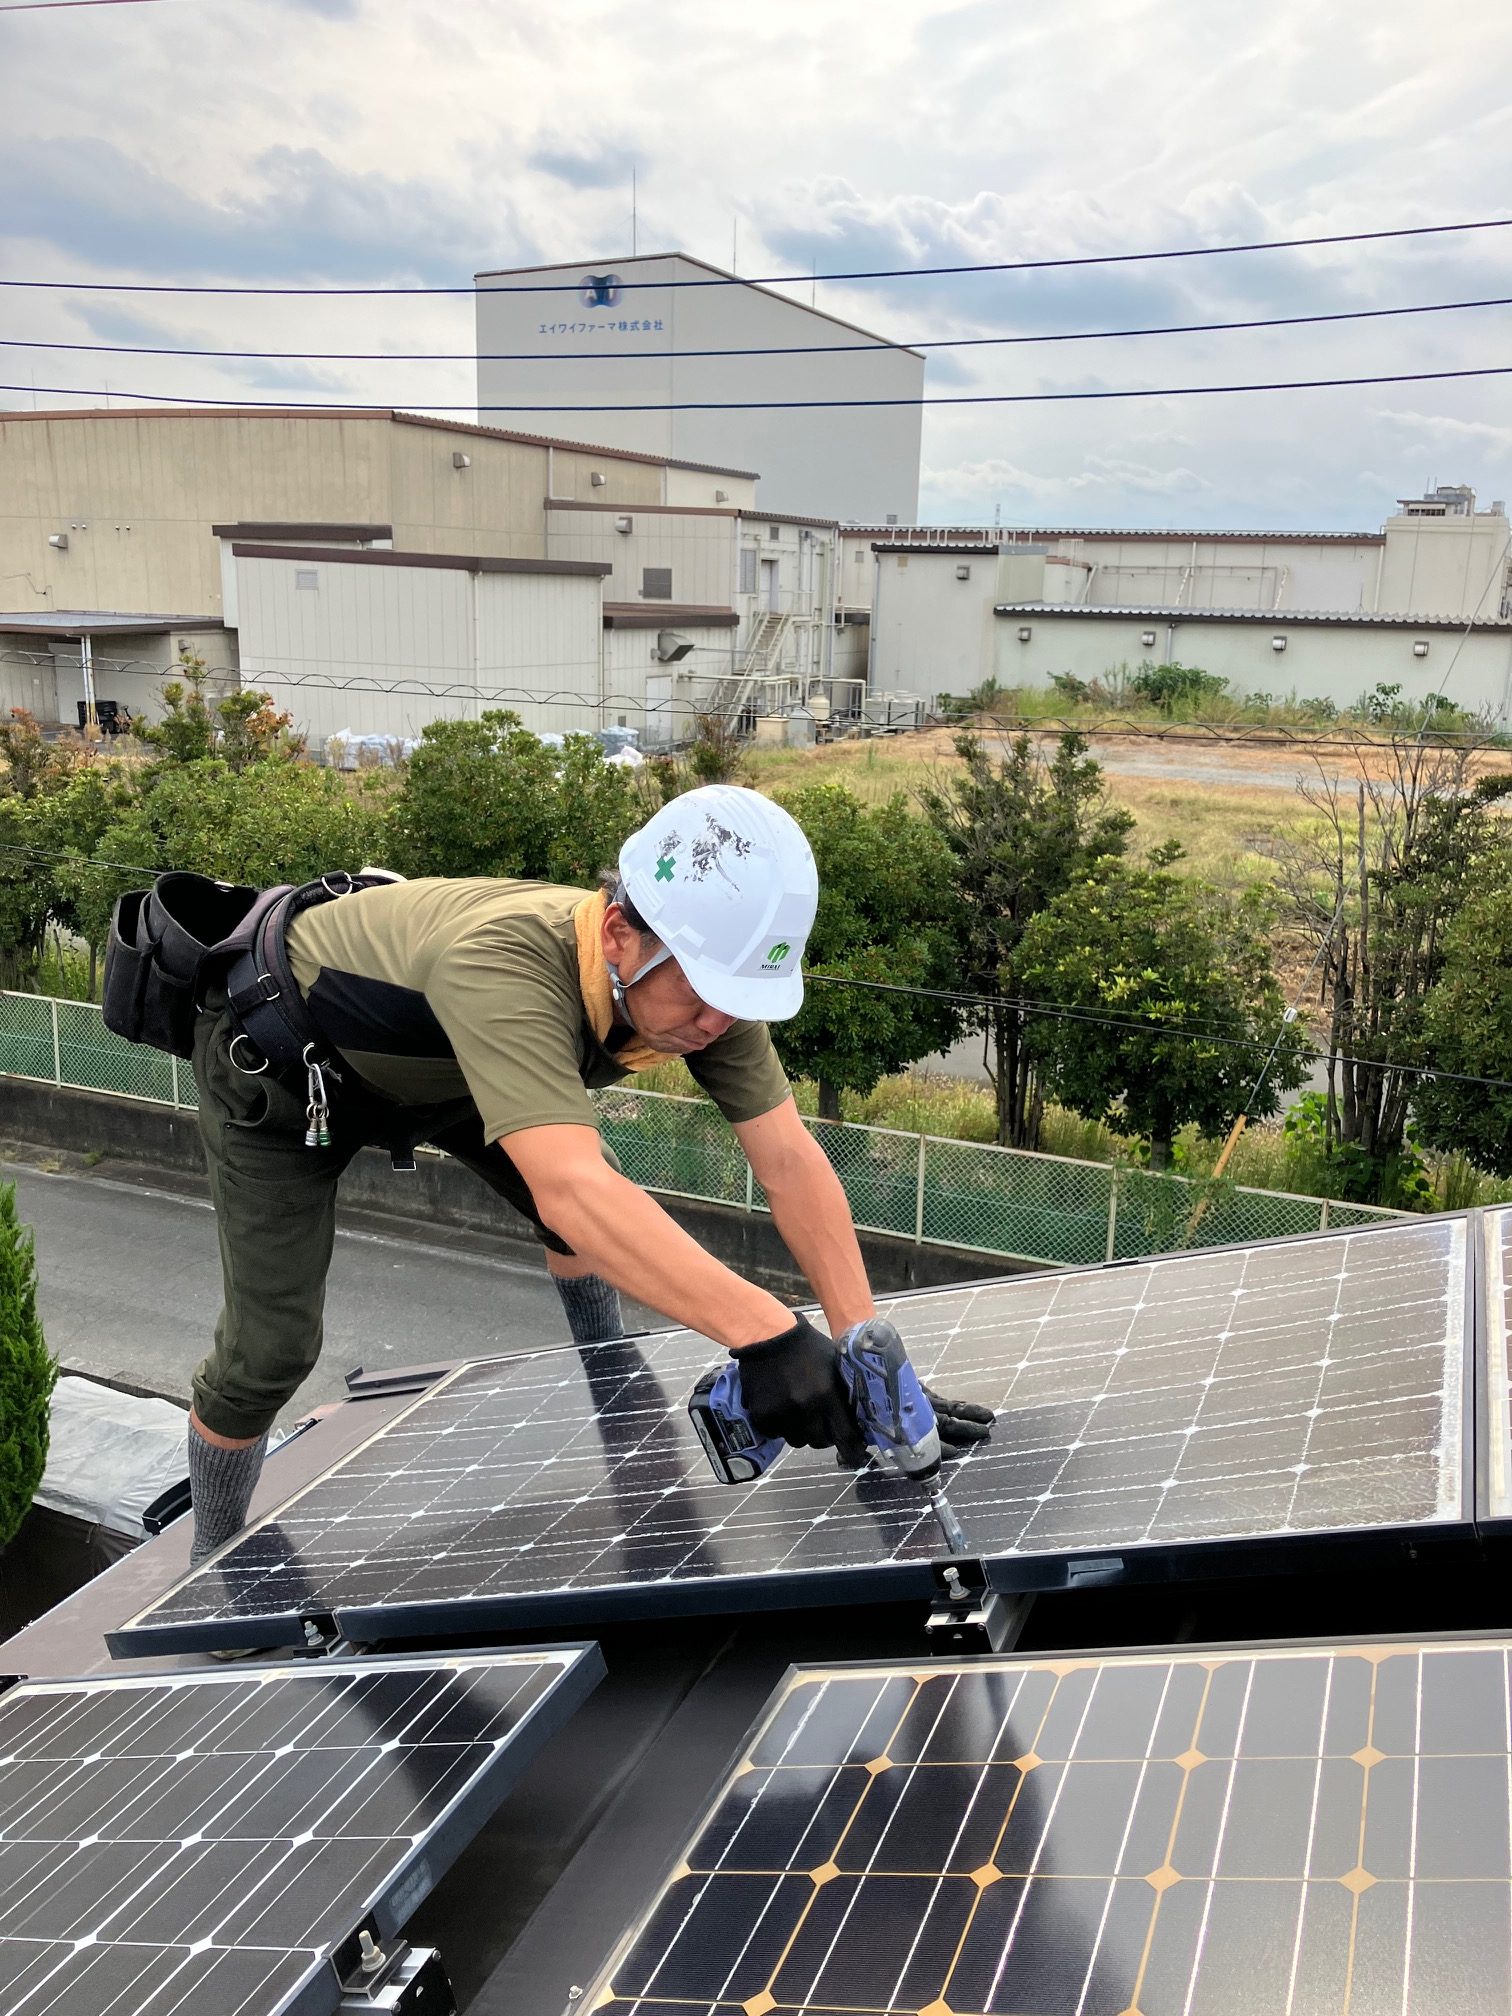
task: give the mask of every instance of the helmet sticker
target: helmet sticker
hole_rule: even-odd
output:
[[[711,815],[706,815],[704,834],[693,841],[690,848],[692,880],[704,882],[712,871],[733,889],[738,887],[724,870],[722,857],[728,853],[738,860],[745,858],[752,851],[752,842],[723,825]]]

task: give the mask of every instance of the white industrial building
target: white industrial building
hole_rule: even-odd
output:
[[[598,439],[644,455],[723,463],[758,470],[761,507],[842,519],[911,522],[917,513],[924,361],[922,354],[682,253],[480,273],[475,277],[479,419]],[[833,400],[902,402],[894,405],[815,406]]]
[[[1040,528],[1007,534],[995,528],[844,528],[840,569],[846,609],[870,617],[870,683],[918,695],[963,694],[992,678],[1007,688],[1045,686],[1058,673],[1089,680],[1147,660],[1190,663],[1228,679],[1231,691],[1318,696],[1343,707],[1379,684],[1399,684],[1407,701],[1438,691],[1453,653],[1452,700],[1466,709],[1512,720],[1512,528],[1500,501],[1478,512],[1471,492],[1459,486],[1406,500],[1377,533],[1201,532]]]

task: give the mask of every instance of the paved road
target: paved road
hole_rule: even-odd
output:
[[[205,1199],[85,1170],[46,1171],[28,1164],[0,1163],[0,1180],[17,1182],[19,1215],[35,1229],[42,1315],[48,1344],[68,1369],[131,1383],[187,1402],[191,1372],[207,1349],[220,1303],[220,1277],[213,1214]],[[339,1230],[328,1290],[325,1348],[314,1375],[280,1418],[286,1425],[318,1404],[341,1397],[349,1368],[383,1366],[565,1341],[560,1302],[541,1265],[348,1227]]]

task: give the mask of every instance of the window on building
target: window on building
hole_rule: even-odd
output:
[[[769,542],[779,542],[781,535],[781,529],[779,525],[773,524],[769,526]]]
[[[863,563],[865,556],[865,549],[857,548],[854,555],[855,564],[859,565]]]
[[[758,587],[758,553],[754,547],[744,547],[740,550],[739,561],[739,593],[743,595],[755,595]]]
[[[312,569],[297,569],[295,573],[295,590],[318,590],[318,570]]]
[[[642,599],[670,599],[672,595],[672,570],[668,567],[648,567],[643,569],[642,588]]]

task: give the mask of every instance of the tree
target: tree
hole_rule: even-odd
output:
[[[517,714],[489,710],[477,720],[434,721],[425,728],[389,810],[387,830],[388,864],[410,875],[511,876],[578,883],[588,882],[614,857],[623,838],[637,824],[635,788],[629,773],[607,762],[593,738],[568,736],[562,750],[554,750],[521,726]]]
[[[955,738],[962,769],[920,794],[926,814],[952,852],[959,903],[956,984],[971,993],[1008,999],[972,1012],[969,1024],[983,1030],[996,1099],[999,1143],[1032,1149],[1038,1138],[1042,1101],[1026,1044],[1024,1012],[1012,1002],[1022,990],[1016,959],[1028,920],[1101,859],[1123,854],[1133,815],[1110,804],[1084,738],[1072,731],[1061,734],[1048,764],[1027,735],[1014,738],[997,760],[972,733]]]
[[[135,879],[144,882],[173,867],[261,887],[302,882],[334,869],[356,869],[375,857],[381,841],[381,819],[364,799],[349,792],[338,774],[300,762],[264,762],[238,773],[217,757],[159,767],[124,809],[117,811],[100,833],[93,856],[69,867],[68,883],[80,931],[92,945],[102,945],[115,899]]]
[[[0,1185],[0,1549],[14,1537],[31,1505],[46,1463],[49,1429],[49,1404],[58,1364],[48,1353],[36,1304],[36,1276],[32,1234],[19,1223],[14,1184]]]
[[[1477,865],[1498,847],[1493,801],[1512,789],[1512,776],[1471,780],[1469,753],[1402,736],[1372,754],[1384,775],[1362,760],[1355,785],[1320,768],[1319,781],[1299,788],[1316,821],[1293,838],[1283,872],[1292,913],[1320,950],[1323,1001],[1329,1015],[1326,1147],[1354,1146],[1373,1160],[1384,1186],[1400,1161],[1420,1068],[1427,1058],[1423,1008],[1443,969],[1445,934],[1476,885]]]
[[[1063,892],[1026,925],[1018,967],[1027,993],[1087,1013],[1089,1018],[1038,1016],[1029,1027],[1028,1048],[1053,1096],[1090,1118],[1104,1121],[1117,1108],[1129,1130],[1149,1140],[1153,1168],[1168,1166],[1175,1133],[1192,1122],[1209,1135],[1226,1131],[1241,1111],[1263,1118],[1279,1109],[1280,1094],[1305,1078],[1304,1045],[1294,1025],[1284,1023],[1285,1003],[1271,968],[1262,910],[1254,895],[1231,905],[1212,890],[1168,872],[1170,854],[1157,852],[1153,868],[1104,863]],[[1253,1092],[1266,1055],[1279,1036],[1277,1055],[1258,1093]]]
[[[1503,1088],[1512,1082],[1512,849],[1504,848],[1488,856],[1478,886],[1445,932],[1441,973],[1425,1001],[1423,1025],[1429,1064],[1441,1071],[1504,1081],[1501,1086],[1441,1078],[1420,1082],[1412,1098],[1422,1137],[1432,1147],[1461,1152],[1480,1167],[1502,1176],[1512,1176],[1512,1091]]]
[[[949,1001],[813,982],[823,974],[906,987],[949,988],[954,982],[952,855],[935,828],[910,810],[902,794],[869,808],[842,785],[826,784],[777,795],[777,801],[795,818],[813,847],[819,878],[819,906],[804,962],[810,981],[800,1015],[772,1028],[779,1055],[790,1074],[818,1079],[820,1117],[839,1119],[841,1087],[866,1094],[884,1076],[950,1044],[958,1033],[961,1009]]]
[[[244,688],[217,699],[207,699],[208,670],[202,657],[181,646],[177,660],[182,678],[166,682],[162,688],[163,714],[159,721],[136,723],[135,736],[168,763],[182,764],[219,756],[238,773],[256,763],[299,755],[302,745],[292,733],[292,715],[278,710],[267,693]]]

